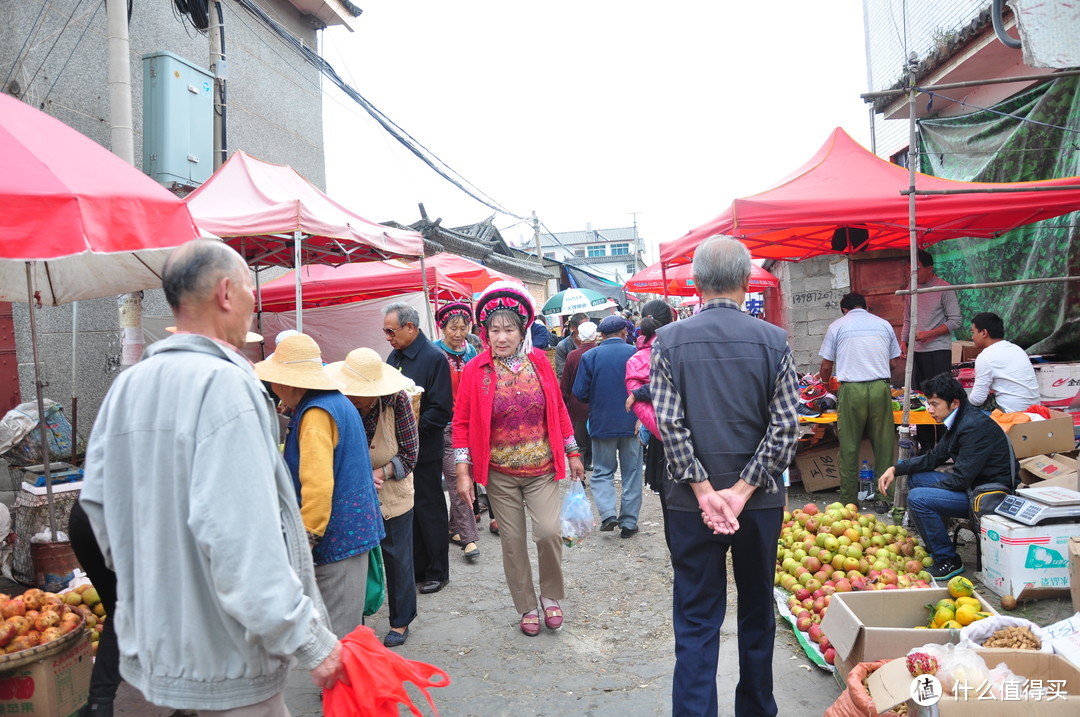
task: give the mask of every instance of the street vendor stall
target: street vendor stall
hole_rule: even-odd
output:
[[[161,270],[171,249],[200,235],[185,204],[150,178],[88,138],[50,116],[7,95],[0,95],[0,155],[5,158],[5,171],[0,178],[0,213],[5,217],[0,227],[0,300],[31,303],[30,322],[38,416],[46,415],[38,360],[35,306],[56,305],[161,286]],[[49,528],[54,544],[64,519],[55,510],[46,422],[39,421],[43,457],[42,464]]]

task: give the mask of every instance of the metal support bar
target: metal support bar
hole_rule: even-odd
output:
[[[968,284],[940,286],[907,290],[896,290],[894,294],[903,296],[915,294],[934,293],[946,291],[992,288],[1033,284],[1060,283],[1075,281],[1080,281],[1080,276],[1070,276],[1066,277],[1057,277],[1013,280],[998,282],[972,283]]]
[[[1080,75],[1080,70],[1074,69],[1057,72],[1009,77],[992,78],[983,80],[974,80],[916,87],[915,90],[923,92],[929,91],[959,89],[989,85],[1041,81]],[[909,88],[901,88],[862,93],[859,97],[868,102],[881,98],[898,97],[908,93]]]
[[[938,190],[928,190],[908,189],[899,191],[901,195],[915,194],[919,196],[942,195],[979,194],[1037,192],[1068,190],[1080,190],[1080,185],[1057,185],[1059,186],[1036,187],[1022,187],[1006,188],[1002,187]]]

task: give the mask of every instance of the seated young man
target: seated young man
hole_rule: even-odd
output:
[[[989,483],[1001,483],[1011,486],[1018,471],[1006,433],[985,414],[970,404],[960,383],[948,374],[941,374],[924,382],[921,387],[927,399],[927,409],[934,419],[944,424],[946,433],[928,453],[901,462],[885,471],[878,480],[881,493],[887,492],[896,475],[909,475],[907,504],[916,527],[935,562],[927,571],[936,579],[946,579],[963,572],[964,566],[954,549],[947,530],[947,518],[966,518],[969,513],[968,489]],[[936,471],[950,459],[954,462],[950,473]]]

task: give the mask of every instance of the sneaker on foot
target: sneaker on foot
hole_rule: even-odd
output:
[[[623,539],[627,539],[632,537],[638,533],[638,528],[632,528],[625,527],[621,528],[620,537]]]
[[[964,565],[958,556],[943,560],[935,560],[934,564],[926,571],[936,580],[944,580],[960,574],[964,571]]]

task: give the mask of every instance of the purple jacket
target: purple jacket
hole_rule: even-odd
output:
[[[655,340],[655,334],[647,340],[643,335],[637,339],[637,351],[627,362],[625,383],[629,393],[643,386],[648,386],[649,380],[651,353],[652,344]],[[633,411],[637,417],[652,435],[660,439],[660,434],[657,427],[655,411],[652,401],[646,402],[637,399],[632,405]]]

